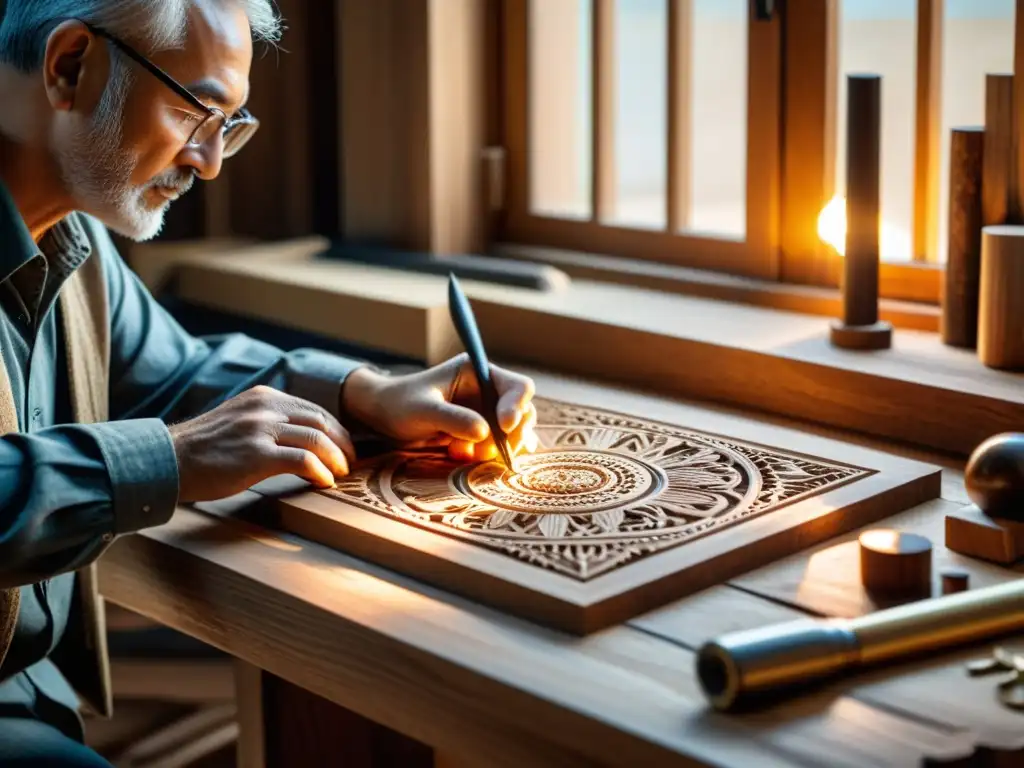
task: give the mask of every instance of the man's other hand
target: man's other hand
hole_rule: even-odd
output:
[[[179,500],[184,503],[217,499],[233,495],[269,477],[284,474],[297,475],[320,487],[331,487],[336,478],[348,474],[350,463],[355,460],[355,452],[349,434],[329,412],[314,404],[268,387],[258,386],[235,397],[199,417],[170,427],[179,469]]]
[[[426,370],[402,376],[389,377],[365,368],[352,372],[343,387],[342,410],[377,432],[398,441],[407,447],[447,446],[449,455],[458,461],[482,461],[494,459],[498,453],[487,422],[480,414],[481,400],[477,379],[467,355],[463,354]],[[512,455],[537,450],[537,439],[534,431],[537,415],[532,399],[535,391],[534,381],[530,378],[491,364],[491,372],[498,394],[498,423],[508,437]]]

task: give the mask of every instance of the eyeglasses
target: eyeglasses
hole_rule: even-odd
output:
[[[220,109],[208,106],[167,73],[147,58],[127,44],[105,30],[86,23],[87,28],[110,41],[128,56],[148,71],[198,111],[206,115],[191,132],[186,145],[193,148],[202,146],[220,131],[223,137],[223,147],[222,154],[225,159],[232,157],[246,144],[259,127],[259,120],[254,117],[243,107],[236,115],[229,117]]]

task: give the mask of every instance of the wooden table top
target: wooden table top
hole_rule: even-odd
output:
[[[531,624],[310,542],[224,517],[257,497],[249,493],[197,509],[181,508],[168,525],[118,540],[101,561],[101,589],[110,600],[191,635],[371,719],[471,763],[485,755],[488,765],[609,765],[841,766],[920,765],[926,759],[967,759],[983,748],[998,752],[1024,750],[1024,714],[1000,707],[991,678],[968,678],[962,662],[990,650],[987,644],[863,674],[817,688],[763,711],[741,716],[723,715],[708,708],[696,680],[693,655],[701,643],[724,632],[812,615],[852,616],[876,609],[858,582],[856,532],[756,570],[584,639]],[[926,535],[933,542],[935,570],[953,563],[970,571],[972,588],[1019,577],[1020,570],[1001,569],[948,552],[943,545],[943,515],[967,502],[957,464],[843,436],[850,441],[944,466],[943,497],[891,517],[882,524]],[[733,414],[729,418],[777,426],[783,422]],[[1002,644],[1024,650],[1024,634]],[[542,394],[545,375],[534,373]],[[835,432],[808,429],[835,439]]]

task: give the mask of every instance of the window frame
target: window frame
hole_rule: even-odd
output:
[[[506,201],[496,237],[505,242],[603,254],[690,267],[773,282],[839,288],[843,259],[817,237],[817,216],[832,197],[836,135],[839,0],[788,0],[778,5],[772,21],[757,21],[751,0],[748,64],[748,142],[747,237],[744,243],[660,230],[642,229],[533,214],[528,207],[529,173],[529,65],[527,33],[529,0],[502,0],[501,16],[503,145],[506,151]],[[942,0],[917,0],[913,262],[880,262],[880,298],[938,304],[941,298],[944,269],[937,255],[941,129]],[[594,39],[601,40],[601,26],[615,0],[594,0]],[[598,128],[594,143],[595,179],[600,179],[596,164],[612,162],[601,154],[602,137]],[[677,22],[686,0],[669,0],[670,28]],[[673,168],[672,120],[670,116],[668,168]],[[601,182],[596,181],[593,199],[600,206]],[[669,77],[669,115],[672,110],[673,78]],[[598,96],[595,100],[595,116],[603,108]],[[670,34],[669,61],[675,55]],[[669,172],[669,198],[675,194]]]
[[[832,287],[840,286],[843,258],[817,237],[817,217],[833,195],[837,130],[838,38],[841,0],[787,0],[782,10],[784,45],[783,170],[782,281]],[[880,262],[879,289],[881,298],[936,304],[940,301],[944,271],[937,254],[941,120],[941,81],[943,0],[916,0],[915,141],[913,227],[913,262]]]
[[[596,216],[608,203],[610,170],[614,163],[611,147],[611,88],[607,87],[613,0],[593,0],[593,97],[592,214],[588,221],[534,214],[529,207],[529,64],[528,17],[530,0],[503,0],[504,94],[504,143],[507,154],[507,198],[499,235],[504,241],[607,254],[719,271],[773,281],[779,277],[779,192],[781,180],[782,26],[778,16],[768,21],[756,20],[751,0],[748,33],[748,94],[746,236],[740,241],[651,229],[635,228],[601,223]],[[678,120],[686,118],[676,95],[681,67],[671,67],[668,83],[670,117],[667,124],[670,168],[679,164],[680,141],[677,137]],[[668,62],[676,61],[687,21],[684,15],[688,0],[670,2]],[[674,224],[682,190],[669,180],[667,219]]]

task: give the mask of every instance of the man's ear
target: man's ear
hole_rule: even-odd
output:
[[[104,55],[98,40],[83,23],[74,20],[64,22],[54,29],[48,38],[43,62],[43,76],[47,97],[54,109],[68,111],[76,107],[88,110],[103,91],[109,71],[108,57]]]

